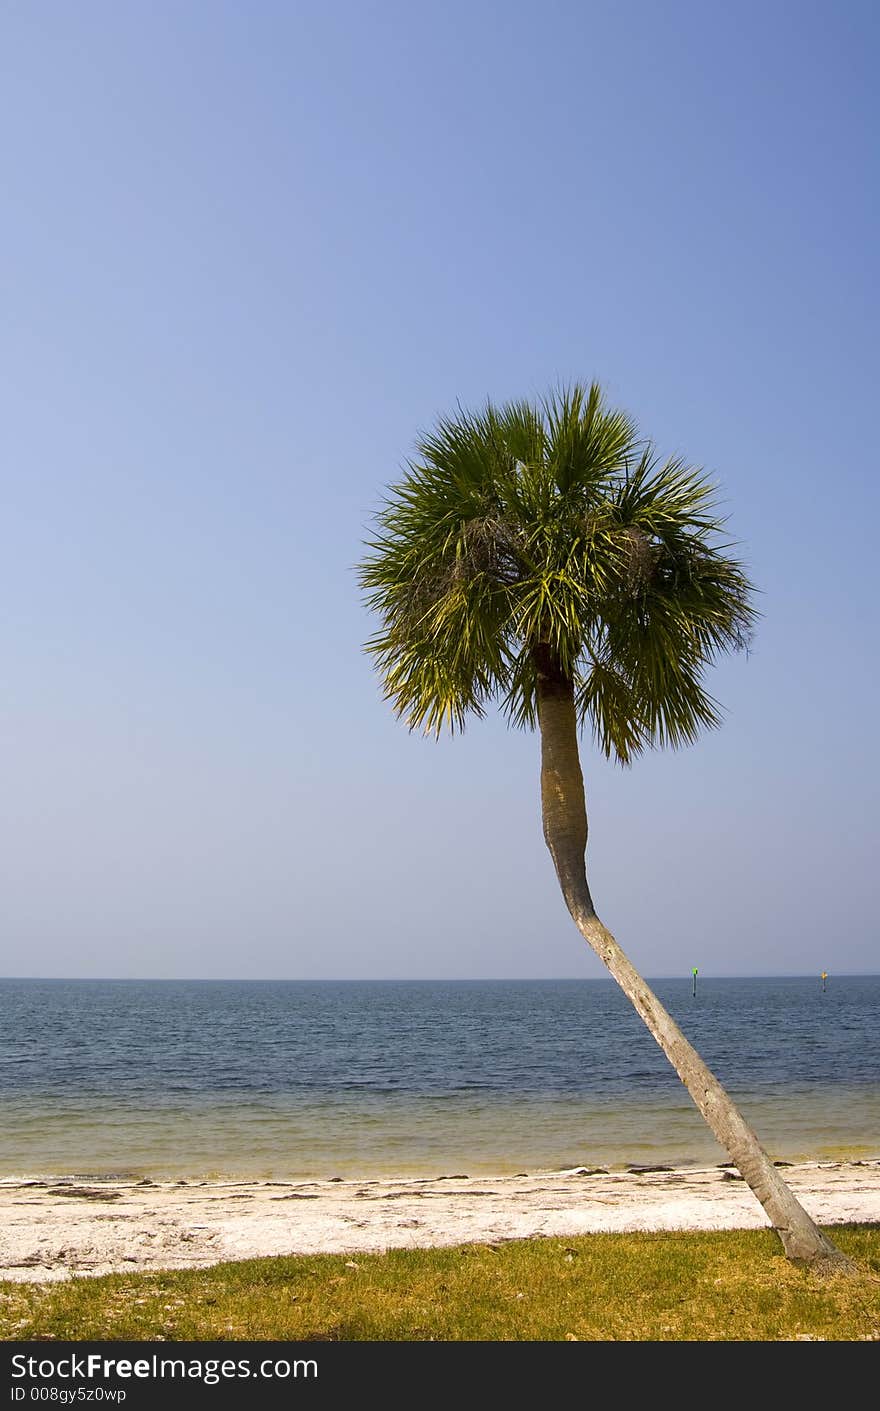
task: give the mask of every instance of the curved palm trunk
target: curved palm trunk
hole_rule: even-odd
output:
[[[763,1207],[790,1260],[847,1267],[851,1262],[826,1238],[794,1196],[730,1098],[595,913],[586,878],[585,863],[587,824],[583,779],[578,753],[577,724],[572,685],[545,658],[539,663],[538,704],[542,749],[541,789],[544,836],[552,856],[565,902],[580,932],[616,980],[679,1075],[693,1101]]]

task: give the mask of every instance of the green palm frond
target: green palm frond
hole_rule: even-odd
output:
[[[626,764],[648,745],[684,745],[719,722],[718,707],[702,686],[703,674],[720,653],[747,645],[755,620],[752,585],[721,537],[724,522],[717,516],[714,488],[703,472],[675,459],[661,462],[627,415],[607,407],[598,385],[562,388],[538,404],[521,401],[442,419],[417,441],[415,455],[401,481],[389,491],[360,569],[360,583],[380,625],[369,644],[387,697],[408,726],[434,732],[462,729],[469,713],[479,716],[496,700],[516,727],[534,727],[537,708],[536,647],[543,643],[572,687],[580,717],[605,754]]]
[[[599,497],[604,492],[606,476],[616,474],[638,447],[638,439],[636,427],[624,413],[605,409],[599,386],[594,383],[588,390],[578,385],[554,393],[544,400],[542,408],[547,427],[548,463],[556,489],[563,495],[572,490],[581,495],[594,489]]]

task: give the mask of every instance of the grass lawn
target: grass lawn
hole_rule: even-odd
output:
[[[0,1283],[0,1336],[5,1340],[276,1340],[280,1341],[541,1340],[880,1340],[880,1225],[851,1225],[833,1229],[834,1242],[859,1263],[857,1275],[824,1277],[787,1264],[771,1231],[616,1234],[529,1240],[425,1250],[394,1250],[385,1254],[279,1257],[216,1265],[209,1269],[78,1278],[55,1284]]]

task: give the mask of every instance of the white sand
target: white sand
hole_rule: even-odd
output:
[[[1,1181],[0,1191],[0,1278],[43,1282],[83,1274],[204,1266],[228,1260],[283,1254],[365,1251],[607,1231],[754,1228],[768,1223],[760,1205],[741,1179],[712,1168],[592,1174],[580,1170],[494,1178],[453,1176],[421,1180],[301,1183],[261,1182],[96,1183]],[[782,1173],[817,1223],[880,1222],[880,1161],[815,1163],[795,1166]]]

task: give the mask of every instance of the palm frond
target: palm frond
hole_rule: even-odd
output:
[[[532,728],[536,721],[536,647],[542,643],[572,686],[581,719],[605,754],[627,764],[649,745],[685,745],[719,722],[718,706],[702,687],[703,674],[720,653],[747,645],[756,620],[752,587],[744,569],[722,541],[714,487],[704,472],[678,459],[661,460],[625,413],[608,408],[596,383],[559,389],[537,404],[521,401],[442,419],[418,439],[413,459],[377,514],[377,528],[360,568],[360,584],[382,626],[369,643],[387,697],[408,725],[434,731],[462,729],[468,715],[482,716],[491,701],[498,700],[512,725]]]

